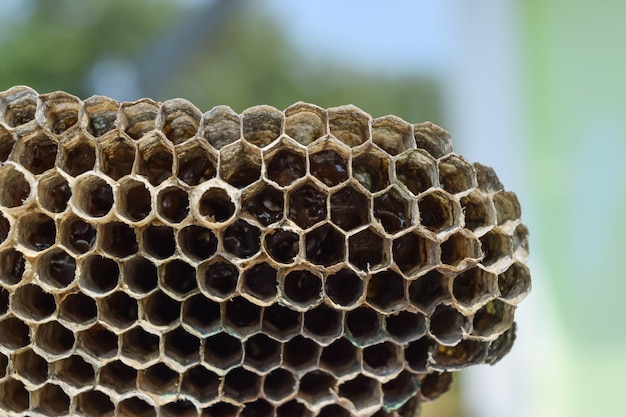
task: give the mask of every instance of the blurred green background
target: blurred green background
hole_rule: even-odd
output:
[[[535,291],[518,309],[519,339],[511,355],[496,366],[462,371],[455,390],[424,409],[424,417],[553,417],[622,416],[621,396],[626,363],[626,278],[620,260],[626,228],[622,210],[626,210],[626,50],[623,45],[626,2],[621,1],[445,0],[438,2],[401,0],[352,2],[265,0],[251,1],[153,0],[133,1],[7,0],[0,2],[0,90],[24,83],[42,93],[61,89],[85,98],[97,93],[121,100],[187,98],[204,111],[223,103],[238,111],[263,102],[282,109],[300,99],[326,107],[353,103],[376,117],[392,113],[412,122],[430,120],[451,130],[456,149],[470,160],[495,167],[506,187],[518,193],[531,234],[531,263]]]

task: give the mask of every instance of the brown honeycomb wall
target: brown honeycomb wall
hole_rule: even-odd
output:
[[[526,266],[528,229],[520,223],[520,206],[514,194],[504,190],[492,169],[454,155],[448,133],[431,123],[410,124],[392,115],[375,119],[352,105],[325,110],[300,102],[283,111],[260,105],[238,114],[221,105],[203,114],[187,100],[118,102],[102,96],[82,100],[62,92],[40,95],[25,86],[0,92],[0,393],[0,410],[8,416],[320,416],[417,416],[420,402],[434,399],[449,388],[453,371],[478,363],[494,363],[509,351],[514,339],[513,311],[530,290],[530,275]]]

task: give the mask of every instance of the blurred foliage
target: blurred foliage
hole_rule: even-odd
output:
[[[95,93],[88,76],[98,61],[109,60],[126,62],[137,72],[140,94],[160,100],[175,97],[186,97],[204,111],[218,104],[228,104],[238,112],[252,105],[266,103],[282,109],[299,100],[308,101],[327,108],[351,102],[376,116],[392,113],[411,121],[440,121],[440,90],[435,81],[410,75],[402,77],[382,77],[376,74],[366,74],[342,62],[320,63],[321,58],[290,47],[280,27],[280,22],[264,12],[262,2],[211,2],[185,7],[172,0],[98,1],[28,0],[21,19],[4,22],[0,34],[0,90],[19,84],[26,84],[41,92],[64,90],[84,98]],[[113,95],[105,91],[96,91],[100,94]]]

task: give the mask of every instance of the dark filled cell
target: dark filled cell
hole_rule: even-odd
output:
[[[310,404],[315,404],[321,400],[332,399],[332,392],[335,386],[336,380],[332,375],[320,370],[315,370],[305,375],[300,379],[299,392],[300,397]]]
[[[204,361],[210,365],[225,370],[240,363],[243,357],[243,349],[240,340],[224,332],[220,332],[206,339],[204,355]]]
[[[170,332],[165,335],[164,348],[165,355],[183,365],[188,365],[195,362],[198,362],[200,358],[200,340],[195,336],[187,332],[181,327],[177,327],[176,329]]]
[[[69,321],[73,323],[83,325],[95,321],[98,312],[96,303],[94,299],[80,292],[77,292],[69,295],[62,300],[59,309],[59,316],[61,319]]]
[[[291,369],[299,371],[311,367],[316,363],[320,353],[320,348],[317,343],[300,335],[298,335],[283,345],[283,362],[285,366]]]
[[[22,243],[29,247],[38,251],[44,250],[52,246],[55,242],[57,232],[54,220],[51,218],[41,213],[35,213],[21,218],[19,224],[21,229]],[[2,233],[2,226],[0,223],[0,236]]]
[[[242,220],[237,220],[223,232],[223,241],[224,249],[230,253],[241,258],[248,258],[259,252],[260,246],[260,230],[256,227]]]
[[[283,213],[284,200],[282,191],[267,185],[244,199],[243,204],[243,209],[254,217],[257,221],[266,226],[282,219]]]
[[[90,250],[94,245],[96,238],[96,228],[92,225],[76,217],[66,221],[63,225],[66,242],[70,249],[71,249],[78,253],[84,253]]]
[[[330,198],[330,210],[332,222],[344,230],[348,231],[368,223],[369,219],[369,203],[366,196],[362,194],[353,187],[347,187],[335,193]]]
[[[350,263],[363,271],[368,271],[380,265],[383,261],[385,257],[384,239],[371,229],[367,229],[350,237],[348,245],[349,257]]]
[[[374,201],[373,211],[374,215],[380,222],[388,233],[395,233],[406,228],[411,225],[411,218],[409,204],[407,200],[394,188],[386,193],[376,198]]]
[[[99,382],[104,386],[112,389],[119,394],[130,391],[136,387],[137,370],[125,364],[119,360],[118,360],[105,364],[100,370]]]
[[[354,158],[352,162],[352,174],[365,188],[371,192],[377,192],[389,186],[388,164],[387,160],[373,153],[365,153]]]
[[[178,166],[178,178],[190,186],[195,186],[216,176],[216,167],[213,161],[208,155],[208,153],[201,148],[190,149],[179,155]]]
[[[106,215],[111,209],[114,203],[113,191],[110,185],[103,180],[98,178],[96,179],[88,180],[83,183],[81,188],[78,192],[80,196],[77,199],[77,201],[83,211],[88,215],[94,217],[101,217]]]
[[[139,312],[137,300],[136,300],[123,292],[116,292],[101,300],[100,309],[100,317],[101,319],[118,328],[125,328],[129,327],[137,321]]]
[[[277,273],[275,269],[267,263],[263,262],[255,265],[243,273],[243,290],[262,300],[272,299],[277,293]]]
[[[335,303],[342,306],[349,306],[356,302],[360,298],[363,293],[364,284],[360,277],[353,271],[347,268],[345,268],[327,277],[325,281],[325,291],[327,296]]]
[[[289,396],[294,391],[296,384],[295,376],[289,371],[282,368],[278,368],[269,373],[264,379],[263,391],[267,398],[273,401],[279,401]]]
[[[281,344],[275,340],[263,334],[257,334],[252,336],[245,341],[244,349],[245,353],[244,360],[244,364],[254,368],[262,372],[277,366],[280,362],[281,358]]]
[[[173,292],[182,297],[197,289],[196,269],[194,267],[179,259],[175,259],[165,264],[162,270],[162,278],[163,286]]]
[[[462,314],[450,306],[443,305],[439,305],[432,314],[430,322],[430,331],[433,336],[443,343],[448,344],[459,342],[463,337],[463,331],[466,330],[468,325],[467,320]]]
[[[320,277],[307,270],[293,270],[284,277],[283,288],[284,295],[290,300],[295,303],[304,306],[310,305],[319,300],[322,283]]]
[[[169,187],[160,191],[157,199],[158,209],[159,213],[167,220],[174,223],[179,223],[186,218],[189,212],[189,199],[187,194],[184,190],[177,187]]]
[[[226,302],[225,311],[225,319],[234,330],[245,331],[245,328],[255,327],[260,323],[261,315],[261,309],[256,305],[248,301],[242,297],[236,297]]]
[[[299,333],[301,325],[301,317],[300,313],[282,305],[278,304],[273,304],[265,309],[263,316],[263,331],[268,334],[280,340],[285,340]]]
[[[224,395],[238,402],[247,402],[257,397],[261,386],[260,376],[255,373],[239,367],[229,371],[224,378]]]
[[[39,200],[43,208],[54,213],[59,213],[64,211],[72,194],[70,187],[66,180],[59,176],[50,177],[41,181],[39,188]]]
[[[140,327],[134,327],[122,335],[120,339],[122,344],[121,353],[125,357],[139,361],[144,362],[157,357],[159,353],[159,336],[148,332]]]
[[[220,325],[221,316],[219,303],[208,301],[204,295],[199,294],[185,300],[182,309],[182,321],[197,330],[207,333],[216,328]]]
[[[324,150],[311,155],[310,154],[311,174],[329,187],[334,186],[348,179],[348,171],[346,161],[336,152],[332,150]]]
[[[299,252],[299,235],[294,232],[286,230],[277,230],[265,236],[265,247],[271,258],[280,263],[292,263]]]
[[[145,176],[153,186],[157,186],[167,179],[172,176],[172,166],[173,158],[170,150],[159,143],[156,143],[148,146],[141,150],[141,156],[139,166],[139,173]]]
[[[211,230],[197,225],[191,225],[180,230],[178,236],[179,244],[183,253],[194,260],[199,261],[207,259],[214,254],[217,248],[217,238]]]
[[[100,324],[96,324],[77,335],[77,339],[83,350],[95,357],[99,359],[106,358],[112,358],[117,355],[118,345],[118,336],[104,327]]]
[[[0,254],[0,279],[4,283],[10,285],[14,285],[20,282],[24,274],[26,265],[26,261],[22,253],[13,249],[8,249],[1,253]]]
[[[132,168],[135,160],[135,147],[130,143],[126,141],[121,137],[117,137],[106,141],[100,145],[100,170],[111,178],[116,181],[132,172]]]
[[[294,416],[303,417],[310,417],[314,414],[309,410],[308,410],[304,404],[294,399],[284,403],[276,409],[276,417],[290,417]]]
[[[41,135],[25,142],[26,148],[19,156],[20,164],[36,175],[40,174],[54,167],[58,149],[57,143],[44,135]]]
[[[392,251],[394,260],[402,272],[409,274],[413,273],[429,265],[428,243],[424,237],[415,233],[408,233],[394,240],[392,244]]]
[[[252,402],[246,403],[240,415],[242,417],[270,417],[274,416],[274,407],[267,401],[263,399],[258,399]]]
[[[143,232],[143,244],[144,248],[148,254],[159,259],[164,259],[173,255],[176,249],[176,245],[173,228],[166,226],[149,225]]]
[[[345,257],[345,242],[343,234],[338,230],[329,224],[326,224],[307,233],[305,237],[306,257],[310,262],[320,265],[329,266],[341,262]]]
[[[379,337],[382,327],[378,313],[370,308],[364,307],[358,307],[357,309],[347,312],[345,317],[348,338],[349,337],[360,344]]]
[[[120,212],[129,219],[135,221],[140,221],[149,215],[152,209],[151,194],[142,182],[136,181],[129,181],[121,185],[121,193],[123,197],[120,203]]]
[[[398,313],[399,314],[387,316],[385,320],[385,327],[390,336],[397,342],[402,343],[422,337],[426,331],[425,318],[421,313],[414,313],[407,311],[402,311]]]
[[[104,225],[102,230],[101,241],[102,249],[109,254],[121,258],[129,256],[137,252],[138,250],[138,245],[134,229],[125,223],[119,222],[112,222]]]
[[[393,270],[387,270],[373,275],[368,282],[366,301],[375,307],[385,311],[390,311],[398,309],[401,304],[404,304],[404,278]]]
[[[168,326],[176,322],[180,317],[181,307],[181,303],[171,298],[166,294],[161,291],[157,291],[149,296],[145,301],[144,310],[145,318],[151,323],[157,326]]]
[[[455,216],[453,211],[452,202],[447,199],[448,198],[438,194],[430,194],[425,196],[418,202],[421,224],[430,230],[437,233],[450,227],[455,223]]]
[[[322,304],[304,313],[304,329],[310,333],[313,337],[322,338],[339,336],[343,332],[342,323],[342,316],[341,312],[324,304]]]
[[[207,403],[218,396],[218,389],[221,381],[218,375],[202,366],[198,365],[186,371],[183,377],[181,391],[184,395],[190,396],[201,402]]]
[[[212,295],[223,298],[227,297],[233,293],[237,285],[239,274],[237,267],[231,263],[225,260],[221,260],[206,266],[204,274],[204,282],[206,290]]]
[[[101,255],[93,255],[83,260],[81,282],[82,287],[91,291],[99,293],[105,293],[116,287],[118,283],[120,271],[117,262],[112,259],[100,256]]]
[[[267,177],[282,186],[287,186],[289,185],[306,174],[306,161],[304,156],[289,150],[281,150],[274,154],[267,166]]]
[[[447,299],[450,295],[447,286],[447,279],[440,272],[433,270],[411,282],[409,286],[409,301],[420,310],[424,312],[428,312],[441,302]]]
[[[132,291],[140,293],[147,293],[157,287],[158,283],[158,278],[157,267],[148,259],[141,257],[135,257],[124,263],[124,281]]]
[[[226,191],[220,188],[213,188],[207,190],[202,196],[199,202],[199,208],[200,214],[209,218],[209,221],[216,222],[222,222],[227,220],[234,214],[235,206],[226,192]]]
[[[64,170],[70,175],[75,177],[83,173],[94,169],[96,158],[95,149],[88,139],[80,137],[79,142],[72,145],[66,150],[65,155],[64,164],[63,162]]]
[[[327,215],[327,198],[326,194],[311,185],[307,184],[290,193],[289,202],[289,218],[302,228],[308,228],[325,219]]]
[[[22,316],[28,319],[36,321],[40,321],[49,317],[55,312],[57,306],[55,301],[54,296],[42,290],[39,286],[28,284],[18,288],[12,296],[12,301],[15,311]]]

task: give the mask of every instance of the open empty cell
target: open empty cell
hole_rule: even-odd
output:
[[[428,370],[429,363],[431,355],[435,348],[435,342],[427,336],[421,338],[411,342],[404,348],[405,361],[410,369],[415,372],[424,372]]]
[[[0,383],[0,391],[4,393],[4,395],[0,396],[0,406],[5,410],[18,413],[27,411],[30,404],[29,393],[22,382],[14,379],[7,379]]]
[[[376,197],[373,204],[373,215],[388,233],[396,233],[412,225],[411,206],[410,200],[396,188],[391,188],[390,190]]]
[[[193,186],[197,185],[215,177],[217,173],[217,157],[214,153],[214,151],[210,151],[200,144],[193,141],[188,145],[183,145],[183,147],[177,150],[177,177],[182,181],[188,185]]]
[[[66,296],[61,302],[59,306],[59,318],[75,325],[87,326],[94,323],[97,317],[98,309],[94,299],[80,292],[76,292]]]
[[[78,394],[76,397],[76,410],[81,415],[104,417],[109,417],[114,415],[114,405],[110,397],[106,394],[100,391],[95,390],[91,390]]]
[[[9,235],[11,231],[11,226],[7,218],[0,211],[0,243],[4,242],[7,238]]]
[[[237,406],[227,402],[217,402],[209,407],[205,408],[201,414],[202,417],[235,417],[239,415],[240,410],[242,406]]]
[[[369,128],[370,120],[370,116],[361,110],[353,106],[349,105],[338,108],[334,108],[328,109],[328,121],[330,133],[347,145],[351,147],[357,146],[367,141],[370,136]]]
[[[512,254],[512,238],[496,227],[484,235],[480,238],[481,248],[484,255],[482,262],[483,265],[490,266],[502,261],[510,258]]]
[[[345,316],[346,337],[350,339],[354,343],[361,346],[377,342],[383,338],[384,334],[380,316],[376,311],[367,307],[359,307],[354,310],[347,312]]]
[[[125,332],[121,337],[121,357],[143,364],[149,363],[159,357],[159,336],[148,332],[142,328],[137,326]]]
[[[136,369],[125,364],[121,360],[116,360],[102,366],[99,373],[99,384],[113,390],[118,394],[126,393],[136,388],[137,373]]]
[[[144,399],[137,397],[129,397],[120,401],[117,405],[116,411],[118,415],[122,416],[145,417],[156,417],[157,413],[153,405],[149,403]]]
[[[244,364],[255,369],[260,372],[265,373],[277,367],[281,361],[281,344],[277,341],[263,334],[257,334],[252,336],[245,341],[244,348],[245,355],[244,358]]]
[[[300,102],[293,105],[285,110],[285,133],[302,145],[306,146],[325,135],[326,131],[327,115],[324,109],[307,103]]]
[[[320,300],[322,283],[319,275],[307,270],[292,270],[283,278],[282,289],[284,296],[293,304],[301,308],[305,308],[314,304]]]
[[[495,224],[495,214],[493,205],[486,195],[479,191],[473,191],[473,192],[461,198],[460,202],[464,216],[466,228],[475,231],[479,231],[483,228],[485,228]]]
[[[176,392],[179,381],[179,374],[175,371],[171,369],[166,365],[162,363],[158,363],[140,371],[139,384],[140,388],[158,395],[170,395]]]
[[[156,326],[169,326],[179,321],[180,319],[181,302],[173,299],[163,292],[158,289],[143,300],[143,310],[145,317],[143,318]]]
[[[314,341],[299,335],[284,344],[283,347],[283,364],[286,368],[296,372],[302,372],[316,367],[320,356],[320,346]]]
[[[369,222],[369,203],[367,197],[354,187],[350,185],[332,194],[330,198],[330,205],[331,221],[342,229],[348,231],[361,226]]]
[[[531,284],[529,268],[519,262],[513,264],[505,271],[498,276],[498,287],[500,291],[500,297],[507,301],[517,303],[529,293]]]
[[[204,362],[212,368],[220,370],[227,370],[240,364],[243,358],[243,350],[241,342],[239,339],[225,332],[221,332],[206,338],[204,346]]]
[[[105,139],[100,143],[98,148],[99,152],[99,166],[101,171],[112,179],[116,181],[127,175],[131,174],[136,158],[136,151],[135,144],[122,136],[113,135]]]
[[[55,92],[39,96],[39,110],[41,110],[44,121],[44,127],[56,134],[61,134],[70,128],[77,124],[80,106],[80,102],[78,98],[64,92]]]
[[[121,181],[119,184],[118,210],[121,215],[132,221],[139,221],[145,219],[151,212],[152,208],[151,193],[143,182],[128,178]]]
[[[304,313],[304,333],[318,342],[326,344],[340,336],[343,332],[343,316],[342,312],[324,304],[322,304]]]
[[[418,278],[409,284],[409,301],[421,311],[426,313],[431,311],[434,307],[442,302],[450,299],[450,292],[448,288],[448,278],[436,270],[432,270]]]
[[[438,263],[435,258],[436,254],[436,243],[425,236],[415,231],[411,231],[393,240],[392,249],[393,259],[402,272],[408,275],[413,275]]]
[[[17,288],[11,297],[11,305],[15,313],[27,320],[40,321],[50,317],[56,310],[56,304],[54,296],[46,292],[38,286],[32,284],[28,284]]]
[[[309,410],[308,410],[304,404],[294,399],[280,405],[276,410],[276,417],[286,417],[293,416],[306,417],[310,417],[314,414]]]
[[[201,403],[205,403],[209,402],[218,396],[218,391],[221,380],[218,375],[204,367],[199,365],[197,365],[187,370],[183,375],[182,379],[181,392],[194,398]]]
[[[279,340],[284,341],[288,340],[292,337],[300,333],[301,325],[301,315],[300,313],[289,308],[276,303],[266,307],[263,313],[263,319],[262,326],[263,332]]]
[[[91,327],[77,334],[77,338],[80,348],[87,353],[99,360],[112,358],[118,354],[118,336],[98,323]]]
[[[239,271],[237,267],[229,261],[221,257],[216,257],[199,266],[198,275],[201,288],[211,297],[215,299],[222,300],[231,296],[236,289],[239,277]]]
[[[17,229],[19,242],[26,247],[32,250],[41,251],[47,249],[55,243],[57,232],[54,220],[43,213],[36,212],[32,212],[23,215],[18,218]],[[0,229],[3,228],[0,224]],[[3,232],[0,230],[0,235]]]
[[[123,119],[124,119],[125,133],[135,140],[139,139],[145,134],[155,128],[155,123],[158,112],[158,104],[149,99],[143,99],[136,102],[130,103],[123,103],[121,106],[121,111]]]
[[[142,239],[141,241],[143,248],[148,255],[158,259],[164,259],[173,255],[176,250],[176,244],[173,227],[151,224],[142,231]]]
[[[220,321],[221,317],[220,310],[220,306],[218,303],[207,300],[205,296],[201,294],[197,294],[185,300],[182,307],[182,323],[187,325],[194,329],[198,334],[209,334],[220,326]]]
[[[444,231],[458,225],[459,221],[460,208],[447,193],[436,191],[422,196],[418,202],[421,224],[428,229],[436,233]]]
[[[255,399],[259,394],[261,386],[261,377],[255,373],[239,367],[229,371],[224,378],[223,388],[224,396],[233,400],[239,403],[250,401]]]
[[[250,108],[244,111],[241,116],[243,137],[249,142],[259,147],[263,147],[268,145],[279,137],[282,130],[284,117],[282,112],[270,106],[263,105]]]
[[[157,268],[153,262],[141,256],[137,255],[127,260],[123,264],[123,276],[124,282],[132,292],[139,294],[145,294],[155,289],[158,284],[158,275]]]
[[[516,196],[513,192],[501,191],[493,195],[493,202],[496,210],[497,218],[497,225],[503,225],[509,221],[513,222],[519,220],[521,216],[521,206]]]
[[[30,349],[26,349],[14,354],[12,361],[16,373],[21,378],[26,380],[33,385],[38,385],[43,383],[47,380],[49,375],[48,362],[42,357]],[[6,363],[4,363],[4,369],[6,369]]]
[[[329,187],[335,186],[347,180],[349,177],[348,173],[347,156],[344,156],[344,152],[332,149],[332,142],[328,142],[320,151],[309,155],[310,165],[310,171],[313,176]]]
[[[401,155],[396,162],[396,176],[399,181],[407,187],[411,194],[418,195],[426,191],[432,187],[437,176],[437,171],[436,164],[432,157],[423,151],[416,149],[411,149]]]
[[[305,183],[305,184],[289,192],[289,200],[288,218],[305,230],[310,227],[327,218],[327,194],[311,183]]]
[[[4,315],[9,309],[9,302],[10,296],[9,292],[6,288],[2,287],[0,287],[0,315]],[[2,368],[1,359],[0,361],[0,369]]]
[[[87,131],[96,138],[101,136],[109,131],[114,129],[118,111],[120,106],[119,102],[110,98],[102,96],[93,96],[84,100],[84,111],[88,120]]]
[[[263,392],[268,399],[275,402],[279,402],[294,394],[297,387],[297,381],[295,376],[289,371],[283,368],[279,368],[272,371],[264,377],[263,386]]]
[[[160,116],[161,124],[160,129],[172,143],[177,144],[184,142],[191,138],[197,133],[202,115],[200,111],[191,103],[182,99],[172,99],[161,104],[160,111]]]
[[[471,234],[465,231],[461,232],[455,233],[448,237],[448,239],[441,244],[441,259],[442,263],[453,266],[459,266],[463,260],[468,260],[477,262],[482,255],[480,247],[480,242]]]
[[[34,120],[37,106],[37,93],[33,90],[27,87],[14,87],[2,93],[0,100],[0,106],[2,109],[3,120],[6,125],[10,127],[18,127]]]
[[[60,249],[54,249],[41,257],[38,267],[39,279],[49,285],[55,288],[64,288],[70,285],[75,280],[76,264],[75,259],[68,253]]]
[[[497,279],[495,275],[479,267],[475,267],[461,273],[454,278],[453,283],[453,296],[463,307],[470,309],[475,308],[491,298],[497,296]]]
[[[382,343],[370,346],[364,348],[362,353],[363,357],[363,369],[376,378],[386,378],[399,372],[403,366],[401,359],[399,357],[400,352],[396,344],[391,342]]]
[[[262,263],[256,264],[243,272],[242,277],[243,281],[241,287],[242,293],[247,294],[255,298],[264,302],[269,302],[275,298],[278,292],[277,287],[277,270],[266,262]]]
[[[475,187],[476,183],[474,171],[471,165],[461,157],[456,155],[450,155],[438,161],[439,177],[439,181],[443,189],[452,194],[463,192]]]
[[[283,192],[270,185],[262,183],[250,190],[245,191],[242,197],[242,206],[245,212],[249,214],[261,224],[267,226],[282,219],[284,211],[284,201]]]
[[[473,322],[473,334],[492,339],[504,332],[513,325],[513,316],[515,307],[500,300],[492,300],[484,306],[475,314]]]
[[[73,356],[56,361],[53,365],[52,370],[57,379],[75,388],[79,389],[94,384],[95,374],[93,366],[87,362],[79,355],[71,355]]]
[[[237,220],[223,231],[222,238],[222,242],[225,250],[231,254],[241,258],[249,258],[258,253],[260,249],[260,229],[253,225],[243,220]]]
[[[6,285],[13,285],[17,284],[22,280],[26,267],[26,260],[21,252],[15,250],[15,249],[10,248],[0,252],[0,280]]]
[[[335,404],[330,404],[322,408],[317,415],[319,417],[349,417],[351,416],[350,412],[343,407],[339,405]]]
[[[255,401],[251,402],[245,404],[243,409],[240,414],[241,417],[274,417],[274,406],[267,401],[261,398],[260,398]]]
[[[244,335],[249,335],[259,330],[261,317],[261,308],[242,297],[236,297],[229,300],[224,303],[224,316],[223,325],[237,334]]]
[[[272,154],[266,160],[266,172],[267,178],[275,182],[282,187],[290,185],[297,180],[303,177],[306,173],[306,158],[303,153],[290,149],[283,148]]]
[[[69,329],[55,321],[51,321],[39,325],[36,330],[34,336],[35,346],[50,355],[57,356],[61,356],[67,353],[74,347],[75,339],[74,333]],[[8,341],[24,341],[24,329],[19,326],[11,326],[12,337]],[[28,336],[28,330],[26,330],[26,339]]]
[[[124,329],[133,325],[138,319],[138,305],[137,300],[131,297],[123,291],[117,291],[99,300],[99,305],[100,319],[116,329]]]
[[[54,168],[58,150],[58,142],[40,131],[30,136],[25,138],[17,142],[15,151],[19,151],[17,155],[20,164],[34,175],[39,175],[50,169]]]
[[[197,290],[198,286],[196,276],[196,269],[187,263],[179,259],[174,259],[163,264],[160,268],[162,287],[178,297],[184,297]]]
[[[40,413],[47,416],[62,416],[68,414],[70,406],[70,398],[59,385],[49,383],[32,393],[31,408]]]
[[[389,156],[373,147],[368,147],[359,154],[352,158],[352,176],[365,188],[372,193],[374,193],[384,189],[390,184],[389,171],[390,160]]]
[[[426,331],[425,317],[420,313],[415,313],[407,311],[402,311],[396,314],[385,317],[385,327],[388,333],[395,342],[402,344],[422,337]]]
[[[301,399],[314,406],[319,404],[319,403],[333,400],[333,390],[336,389],[336,379],[329,373],[319,370],[315,370],[301,377],[299,387],[299,396]]]
[[[187,217],[189,213],[189,199],[186,191],[178,187],[172,186],[160,190],[157,199],[157,211],[164,219],[172,223],[179,223]]]
[[[469,323],[466,317],[451,306],[440,304],[434,311],[430,318],[430,325],[429,330],[431,335],[439,341],[442,345],[451,346],[455,345],[463,339],[465,333],[467,333],[469,329]]]
[[[433,355],[433,360],[437,368],[448,370],[456,370],[465,368],[473,364],[482,363],[487,352],[487,343],[474,340],[463,340],[454,346],[447,346],[439,345]]]
[[[78,176],[83,173],[94,169],[96,161],[96,157],[95,142],[83,135],[79,135],[70,141],[62,143],[62,148],[60,167],[62,169],[68,174],[73,177]]]
[[[349,237],[348,242],[348,250],[349,254],[348,258],[351,264],[363,271],[368,271],[380,268],[382,264],[386,263],[388,257],[385,239],[378,234],[373,228],[368,228],[357,233]]]
[[[109,222],[101,225],[98,235],[100,239],[100,246],[106,253],[118,258],[122,258],[130,256],[134,254],[139,250],[134,228],[125,223],[119,222]]]
[[[214,254],[217,248],[217,238],[211,230],[197,225],[189,225],[178,232],[178,244],[184,254],[195,261],[202,261]]]
[[[397,409],[408,401],[412,397],[416,395],[419,389],[419,380],[417,376],[406,371],[402,371],[396,378],[382,385],[384,405],[387,409]]]
[[[67,205],[72,193],[69,185],[63,177],[55,171],[50,171],[39,180],[38,189],[38,196],[39,202],[44,209],[53,213],[59,213],[65,211]]]
[[[259,179],[261,175],[261,166],[262,162],[260,152],[256,147],[244,142],[236,142],[225,147],[220,150],[220,166],[219,173],[221,178],[229,184],[237,188],[243,188],[253,183]]]
[[[345,398],[351,402],[357,410],[362,410],[376,405],[381,401],[382,391],[380,383],[373,379],[359,374],[357,377],[349,381],[344,382],[338,386],[338,390],[339,396]]]
[[[164,335],[164,352],[166,356],[184,366],[200,361],[200,339],[193,335],[187,332],[182,327],[178,327]]]
[[[225,221],[231,218],[235,211],[235,206],[227,192],[221,188],[209,188],[204,192],[199,201],[199,211],[201,215],[206,216],[208,221],[220,223]]]
[[[31,190],[31,186],[24,173],[17,169],[12,165],[8,164],[0,167],[0,205],[7,208],[11,208],[18,207],[24,204],[29,198]]]
[[[422,123],[414,124],[413,127],[414,138],[418,149],[423,149],[435,158],[440,158],[452,152],[452,143],[451,138],[448,132],[430,122],[424,122]]]
[[[0,126],[0,162],[6,162],[14,148],[16,141],[16,139],[8,129],[1,125]]]
[[[78,254],[82,254],[87,252],[93,248],[96,241],[97,232],[95,226],[75,216],[69,216],[61,221],[60,230],[61,243],[73,252]]]
[[[155,187],[172,176],[172,171],[173,159],[172,150],[166,145],[165,140],[160,136],[155,134],[141,141],[138,147],[138,157],[136,163],[136,167],[137,173],[145,177]]]
[[[327,277],[324,284],[325,288],[325,292],[332,302],[341,307],[351,307],[360,299],[364,291],[364,284],[362,279],[352,270],[348,268],[345,268],[332,274]]]
[[[102,178],[95,176],[85,176],[78,178],[74,188],[75,191],[72,197],[74,204],[80,212],[89,217],[102,217],[109,213],[114,204],[114,197],[111,185]]]
[[[308,232],[305,236],[306,259],[315,264],[328,267],[341,262],[345,259],[345,238],[342,232],[331,224],[326,223]]]
[[[384,312],[388,312],[400,310],[406,304],[404,289],[404,278],[399,274],[392,270],[386,270],[373,275],[369,280],[367,286],[366,301],[373,307]]]
[[[411,125],[397,116],[389,115],[384,117],[376,118],[372,123],[372,141],[382,149],[386,151],[390,155],[394,156],[414,147]]]
[[[162,406],[161,405],[160,414],[163,417],[196,417],[198,414],[197,410],[193,403],[189,400],[185,399],[179,399],[177,400],[166,404]]]
[[[203,115],[199,134],[206,139],[208,143],[218,150],[227,145],[234,142],[241,137],[240,116],[227,106],[222,105],[215,107]]]
[[[79,285],[81,288],[97,294],[103,294],[108,292],[115,288],[118,284],[120,272],[119,266],[117,262],[110,258],[97,255],[91,255],[81,260],[81,276],[79,280]]]

